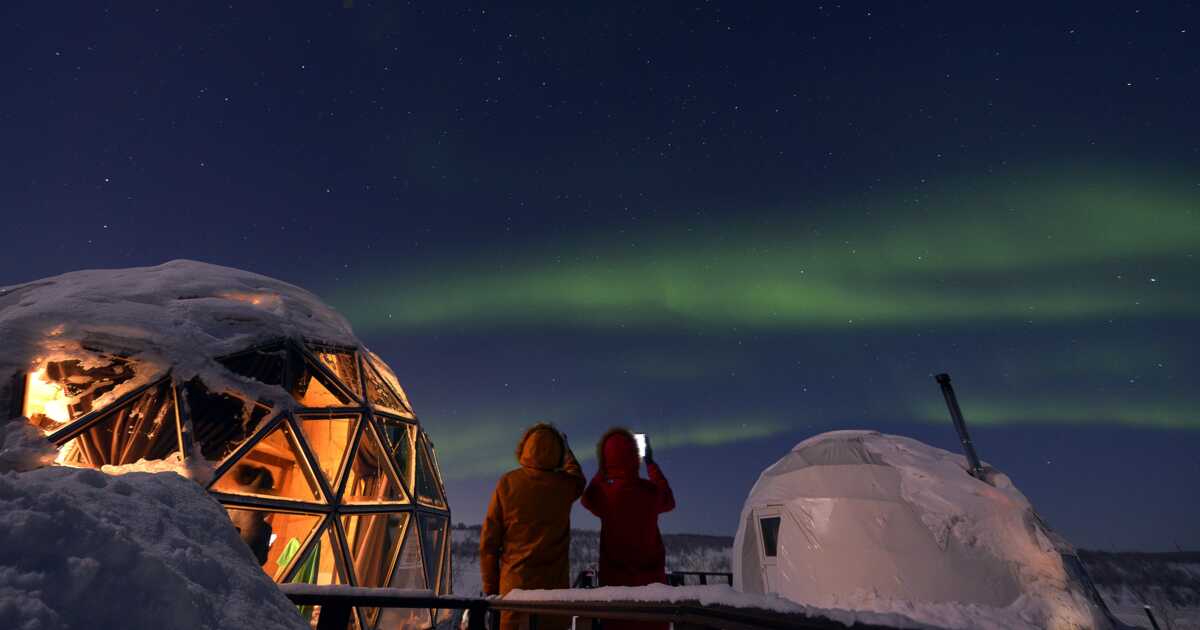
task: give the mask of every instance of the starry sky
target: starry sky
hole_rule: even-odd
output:
[[[524,425],[547,419],[564,428],[591,474],[594,439],[613,423],[648,432],[680,503],[663,530],[733,535],[742,500],[760,471],[805,437],[836,428],[876,428],[954,450],[957,442],[932,374],[950,372],[981,456],[1009,474],[1051,524],[1080,546],[1107,549],[1200,549],[1200,395],[1197,391],[1200,295],[1200,5],[1095,2],[978,6],[973,3],[673,3],[414,4],[353,2],[5,3],[0,12],[0,207],[6,238],[0,258],[0,286],[83,268],[140,266],[185,257],[257,271],[307,287],[342,311],[362,339],[394,367],[436,444],[456,521],[476,523]],[[577,509],[576,525],[595,528],[596,520]]]

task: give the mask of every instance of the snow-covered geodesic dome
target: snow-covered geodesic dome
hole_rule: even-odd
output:
[[[260,275],[192,261],[175,261],[154,267],[76,272],[0,289],[0,411],[11,410],[4,418],[25,418],[58,447],[57,464],[105,469],[109,466],[178,470],[204,484],[226,509],[265,572],[278,582],[398,587],[450,592],[449,510],[432,443],[422,427],[391,369],[356,339],[343,318],[304,289]],[[367,628],[381,621],[377,611],[362,611]],[[428,610],[412,621],[428,620]]]
[[[967,475],[965,458],[912,439],[869,431],[835,431],[806,439],[760,475],[743,508],[733,550],[734,588],[747,593],[774,593],[803,604],[829,608],[899,612],[941,624],[969,613],[967,627],[1108,628],[1110,617],[1067,542],[1045,526],[1028,501],[1003,474],[988,467],[988,483]]]

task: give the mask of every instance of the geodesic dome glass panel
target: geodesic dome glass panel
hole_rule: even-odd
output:
[[[232,373],[226,383],[247,382],[245,388],[228,387],[215,392],[198,379],[179,382],[159,366],[142,366],[129,357],[104,353],[48,361],[26,376],[22,398],[27,418],[60,447],[59,464],[93,467],[133,464],[141,460],[202,457],[215,468],[208,489],[224,506],[255,559],[276,582],[429,589],[440,594],[450,592],[449,509],[432,442],[422,428],[391,369],[366,349],[284,339],[224,356],[218,362]],[[358,609],[360,628],[429,626],[438,611],[397,611]],[[284,410],[251,394],[261,385],[281,388],[297,403]],[[319,607],[300,607],[301,613],[315,622]]]

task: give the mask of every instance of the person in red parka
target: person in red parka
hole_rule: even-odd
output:
[[[662,471],[654,461],[650,444],[646,444],[645,461],[649,480],[639,477],[639,457],[635,437],[627,429],[615,428],[605,433],[597,447],[599,469],[585,491],[581,502],[584,507],[601,519],[599,577],[601,586],[639,586],[657,583],[666,583],[665,550],[658,525],[658,516],[675,508],[675,503],[672,491]],[[605,622],[605,628],[658,628],[660,623]]]

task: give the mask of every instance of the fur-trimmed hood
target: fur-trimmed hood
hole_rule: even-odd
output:
[[[555,470],[563,466],[566,451],[560,432],[552,423],[538,423],[526,429],[516,448],[516,456],[521,466],[541,470]]]

